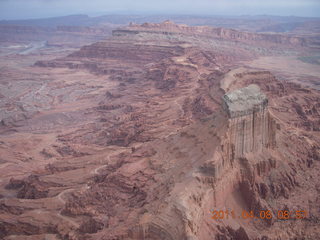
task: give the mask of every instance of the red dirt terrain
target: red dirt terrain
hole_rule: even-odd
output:
[[[157,239],[161,240],[302,239],[317,239],[320,234],[320,94],[317,88],[320,78],[315,66],[310,63],[309,67],[315,69],[313,73],[297,72],[287,67],[285,73],[271,64],[262,65],[261,58],[296,58],[316,53],[320,50],[306,38],[298,35],[249,33],[226,29],[206,27],[189,27],[167,21],[159,24],[133,24],[114,31],[112,37],[80,48],[81,49],[42,46],[24,54],[18,52],[8,53],[8,47],[3,53],[0,65],[0,238],[7,240],[71,239],[76,240]],[[236,91],[248,86],[261,90],[252,98],[263,99],[263,107],[257,109],[248,107],[237,116],[227,111],[224,100],[226,95],[240,101],[246,96]]]

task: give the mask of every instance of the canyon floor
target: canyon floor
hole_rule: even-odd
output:
[[[296,239],[318,239],[320,231],[320,69],[315,56],[320,56],[320,48],[309,43],[306,36],[281,35],[281,42],[276,34],[251,33],[225,29],[215,30],[210,27],[189,27],[167,21],[159,24],[131,24],[97,39],[91,36],[72,47],[72,40],[60,45],[42,41],[15,42],[1,42],[0,53],[0,238],[6,240],[76,240],[157,239],[161,240]],[[226,146],[230,145],[228,134],[233,128],[221,101],[225,93],[256,83],[268,99],[268,112],[275,123],[275,144],[235,159],[224,154]],[[257,216],[263,211],[270,211],[274,216],[270,219],[243,217],[242,213],[251,211]],[[236,216],[213,219],[213,210],[233,211]],[[279,219],[278,211],[288,211],[293,216],[289,219]],[[297,211],[305,212],[305,216],[297,219]]]

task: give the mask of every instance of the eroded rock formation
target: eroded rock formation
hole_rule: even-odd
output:
[[[236,158],[243,156],[247,153],[256,152],[260,150],[264,147],[271,147],[275,145],[275,136],[276,126],[275,122],[270,115],[268,111],[268,99],[260,90],[259,86],[251,84],[253,85],[230,92],[223,97],[224,108],[227,112],[229,117],[229,128],[227,145],[225,150],[228,157],[232,161]]]
[[[306,40],[300,37],[294,36],[290,36],[282,34],[267,34],[257,33],[243,32],[232,29],[221,28],[217,28],[205,26],[189,26],[182,24],[176,24],[170,21],[166,21],[162,23],[146,23],[141,25],[137,24],[132,24],[127,28],[113,31],[113,35],[136,34],[142,31],[159,33],[169,35],[182,33],[187,35],[202,36],[212,37],[214,38],[233,41],[261,43],[261,42],[275,44],[287,44],[295,46],[302,46],[306,45]]]
[[[16,119],[13,125],[4,120],[0,127],[0,172],[0,237],[6,240],[45,239],[94,240],[146,240],[156,239],[181,240],[288,239],[292,237],[315,239],[319,234],[319,198],[313,197],[320,192],[318,180],[320,164],[319,126],[320,101],[318,91],[280,80],[267,71],[243,69],[235,74],[231,71],[243,61],[254,57],[262,48],[271,54],[263,39],[259,47],[259,40],[237,40],[246,37],[246,32],[232,40],[227,32],[218,37],[199,32],[207,27],[178,27],[168,22],[157,25],[149,24],[128,27],[129,33],[116,31],[111,39],[84,47],[74,53],[34,59],[35,65],[29,66],[29,59],[22,61],[23,57],[15,58],[24,67],[19,73],[15,61],[6,61],[13,68],[4,67],[1,72],[3,109],[11,114],[20,111],[25,114],[34,109],[38,111],[23,120]],[[268,210],[276,214],[279,209],[308,210],[311,214],[307,220],[289,222],[273,220],[246,221],[240,218],[212,220],[211,209],[219,210],[233,210],[238,217],[244,210],[256,213]],[[229,76],[233,81],[221,84]],[[27,103],[20,107],[15,102]]]

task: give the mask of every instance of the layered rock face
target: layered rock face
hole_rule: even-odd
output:
[[[239,41],[245,43],[251,42],[252,43],[261,43],[282,44],[296,46],[304,46],[307,44],[306,40],[300,37],[296,36],[290,36],[282,34],[262,34],[256,33],[242,32],[232,29],[221,28],[217,28],[205,26],[189,26],[181,24],[176,24],[170,21],[166,21],[162,23],[145,23],[141,25],[137,24],[132,24],[128,27],[121,30],[117,30],[113,31],[113,35],[132,34],[136,34],[143,31],[148,32],[156,32],[167,35],[178,34],[182,33],[187,35],[202,36],[223,40]]]
[[[275,132],[276,126],[275,122],[270,115],[267,108],[268,106],[268,98],[262,93],[257,85],[252,84],[247,87],[233,91],[223,96],[223,105],[229,116],[229,129],[228,136],[229,142],[226,150],[229,159],[232,159],[243,156],[247,153],[260,151],[264,147],[271,147],[275,145]]]

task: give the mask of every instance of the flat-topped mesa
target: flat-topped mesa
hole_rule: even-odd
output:
[[[130,35],[132,34],[147,33],[167,35],[172,35],[181,34],[185,35],[194,36],[198,38],[203,37],[212,39],[242,42],[246,44],[262,44],[260,43],[276,45],[281,44],[281,47],[288,46],[306,46],[307,42],[305,38],[286,34],[260,33],[245,32],[232,29],[223,28],[219,27],[201,26],[190,26],[183,24],[176,24],[170,21],[166,21],[161,23],[153,23],[135,24],[131,23],[129,26],[114,30],[113,31],[114,36]]]
[[[257,112],[266,109],[268,104],[268,100],[266,96],[261,92],[259,86],[252,84],[247,87],[236,90],[227,94],[223,96],[224,109],[228,112],[229,117],[232,118],[238,117],[251,114],[254,112]]]
[[[229,116],[229,129],[227,138],[228,146],[225,150],[228,157],[231,161],[237,158],[242,157],[247,153],[256,152],[260,151],[264,148],[275,147],[275,140],[276,124],[274,120],[270,115],[268,108],[268,100],[265,94],[262,93],[257,85],[250,85],[247,87],[230,92],[223,96],[223,100],[224,108],[227,112]]]

